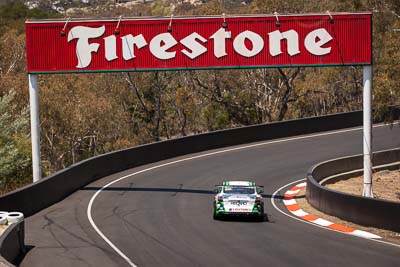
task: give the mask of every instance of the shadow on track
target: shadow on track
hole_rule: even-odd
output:
[[[217,221],[232,222],[250,222],[255,223],[272,222],[269,220],[269,216],[266,214],[264,214],[264,216],[262,220],[260,220],[260,218],[253,217],[237,216],[224,216],[217,219]]]
[[[102,189],[102,187],[85,187],[79,190],[88,191],[97,191],[101,190],[105,191],[124,192],[167,192],[174,193],[175,196],[178,193],[201,194],[206,194],[213,195],[217,194],[212,190],[192,189],[186,189],[179,187],[181,188],[155,188],[133,187],[109,187]],[[269,198],[269,199],[273,196],[269,194],[262,194],[263,199],[264,198]],[[276,199],[284,199],[284,197],[282,196],[275,196]]]
[[[125,187],[108,187],[103,189],[101,188],[103,187],[85,187],[79,190],[97,191],[100,190],[107,191],[111,191],[122,192],[120,191],[127,192],[162,192],[181,193],[185,193],[204,194],[215,194],[214,191],[210,190],[189,189],[185,189],[179,188],[180,189],[174,188],[145,188]]]
[[[169,188],[137,187],[132,187],[131,183],[129,187],[109,187],[102,189],[102,187],[85,187],[79,190],[88,191],[99,191],[99,190],[115,192],[151,192],[155,193],[159,192],[163,193],[167,192],[168,193],[174,193],[170,196],[175,196],[179,193],[198,194],[214,195],[216,194],[213,190],[191,189],[182,189],[183,185],[179,183],[179,188]],[[249,222],[260,223],[265,222],[274,223],[274,221],[269,218],[268,214],[265,214],[263,220],[256,218],[249,217],[231,216],[226,216],[218,219],[219,221],[234,222]],[[267,198],[271,199],[273,195],[267,194],[262,194],[262,197],[266,199]],[[280,195],[276,195],[275,198],[280,200],[284,200],[284,196]],[[294,198],[304,198],[304,196],[297,197]]]
[[[156,188],[132,187],[130,184],[130,187],[108,187],[103,189],[101,188],[103,187],[85,187],[80,189],[80,190],[87,191],[97,191],[101,190],[105,191],[126,192],[167,192],[174,193],[175,196],[178,193],[204,194],[214,195],[216,194],[213,190],[191,189],[183,189],[181,184],[179,188]],[[271,199],[273,195],[267,194],[262,194],[262,197],[265,198]],[[276,199],[283,200],[284,196],[280,194],[275,196]],[[298,199],[303,198],[304,198],[304,196],[296,196],[292,198]]]

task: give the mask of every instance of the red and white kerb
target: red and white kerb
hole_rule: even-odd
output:
[[[334,223],[324,219],[315,216],[303,211],[297,203],[295,199],[297,195],[302,189],[306,187],[306,181],[293,187],[284,194],[284,198],[283,202],[286,207],[291,213],[300,218],[307,221],[318,225],[324,227],[334,230],[365,238],[370,238],[377,239],[381,238],[380,236],[364,231]]]

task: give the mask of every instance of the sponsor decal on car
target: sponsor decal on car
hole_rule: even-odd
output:
[[[251,212],[251,209],[247,208],[233,208],[231,209],[230,210],[230,211],[237,212]]]
[[[231,205],[244,206],[248,204],[248,203],[247,201],[243,201],[237,200],[239,201],[230,201],[230,203]]]

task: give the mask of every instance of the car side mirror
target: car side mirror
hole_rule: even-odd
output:
[[[257,188],[257,193],[259,194],[264,193],[264,188],[260,187]]]

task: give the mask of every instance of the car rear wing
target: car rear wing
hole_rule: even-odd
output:
[[[264,193],[264,186],[256,186],[256,190],[258,194]]]
[[[222,187],[223,189],[224,185],[215,185],[214,193],[215,191],[215,193],[219,193],[222,192]],[[256,192],[259,194],[264,193],[264,186],[255,186],[256,188]]]
[[[223,185],[215,185],[214,193],[215,192],[216,193],[218,193],[222,192]]]

